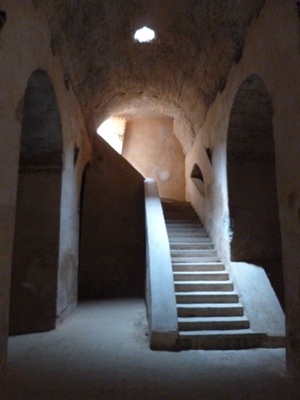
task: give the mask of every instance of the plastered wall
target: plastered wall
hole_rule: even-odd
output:
[[[21,171],[19,175],[16,210],[16,218],[13,249],[9,328],[10,334],[28,333],[53,329],[56,322],[56,300],[59,245],[59,236],[61,185],[61,175],[60,170],[47,170],[46,167],[44,171]]]
[[[261,78],[254,74],[244,80],[237,93],[230,114],[227,138],[227,175],[231,239],[230,248],[232,261],[243,261],[258,265],[264,268],[279,299],[283,305],[283,291],[281,233],[279,219],[276,174],[276,165],[272,116],[273,118],[272,102]]]
[[[79,107],[71,89],[65,85],[63,74],[59,60],[51,46],[51,38],[46,21],[42,13],[34,7],[33,2],[28,0],[23,0],[17,3],[3,0],[0,4],[0,10],[5,12],[6,20],[0,32],[0,55],[1,59],[0,70],[0,118],[1,122],[0,141],[0,262],[0,377],[5,366],[9,313],[9,299],[12,257],[17,191],[20,145],[23,116],[23,104],[25,91],[31,74],[38,69],[46,71],[52,83],[56,96],[61,119],[63,147],[63,162],[61,182],[61,199],[60,208],[56,214],[61,220],[54,223],[58,226],[60,221],[59,236],[59,250],[57,268],[58,275],[57,284],[57,291],[58,299],[54,308],[54,315],[57,320],[74,308],[77,296],[76,289],[77,276],[76,267],[78,260],[78,204],[82,169],[85,163],[84,159],[88,157],[88,150],[84,150],[83,143],[87,144],[85,138],[84,124]],[[74,167],[74,150],[75,144],[82,150]],[[39,186],[33,184],[36,194],[41,193]]]
[[[277,188],[282,242],[285,289],[287,335],[287,366],[296,372],[300,364],[300,300],[299,296],[300,274],[299,264],[300,256],[300,222],[299,218],[300,196],[300,172],[299,168],[300,146],[300,118],[298,106],[300,100],[299,41],[299,20],[295,3],[276,0],[266,2],[258,18],[252,21],[246,38],[242,60],[231,69],[225,89],[217,98],[206,117],[206,121],[198,133],[193,148],[186,157],[186,168],[188,172],[196,161],[203,168],[206,198],[200,197],[187,177],[187,194],[202,218],[222,257],[226,260],[230,261],[230,242],[226,160],[226,139],[231,108],[239,86],[249,76],[254,73],[262,78],[270,95],[273,107],[273,128],[275,145]],[[204,148],[210,147],[213,155],[211,168],[206,162]]]
[[[173,120],[169,118],[135,118],[127,121],[122,154],[144,177],[154,178],[157,182],[160,197],[181,200],[185,200],[184,154],[181,147],[173,132]]]

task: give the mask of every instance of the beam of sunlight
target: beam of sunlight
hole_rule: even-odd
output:
[[[112,147],[120,154],[122,153],[123,142],[126,125],[126,119],[119,117],[111,117],[102,123],[97,130],[97,133]]]

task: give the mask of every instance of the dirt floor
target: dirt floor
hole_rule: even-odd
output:
[[[285,349],[260,349],[232,351],[202,351],[158,352],[149,350],[144,302],[140,299],[119,299],[81,303],[76,312],[54,331],[46,333],[17,336],[9,338],[8,371],[7,381],[8,387],[8,400],[103,400],[125,399],[144,400],[188,400],[192,399],[211,400],[273,400],[280,399],[289,400],[300,400],[300,383],[285,370]]]

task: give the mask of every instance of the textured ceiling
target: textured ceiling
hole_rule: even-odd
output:
[[[244,37],[251,19],[256,17],[263,5],[264,0],[35,0],[35,5],[43,7],[52,33],[52,47],[60,54],[64,68],[66,82],[72,85],[89,123],[93,120],[96,125],[104,118],[113,113],[135,113],[141,109],[168,115],[177,121],[177,128],[182,131],[181,142],[186,152],[190,146],[194,133],[203,122],[208,107],[212,102],[218,92],[224,88],[228,72],[232,64],[239,61],[242,56]],[[157,39],[153,42],[141,44],[133,41],[135,30],[145,25],[155,29]]]

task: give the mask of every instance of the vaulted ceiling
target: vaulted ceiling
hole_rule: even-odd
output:
[[[238,63],[243,54],[244,38],[251,19],[256,18],[265,0],[34,0],[36,6],[43,7],[51,29],[53,50],[60,54],[63,63],[66,85],[71,84],[90,124],[97,125],[106,117],[112,114],[125,113],[134,115],[142,109],[150,113],[157,112],[173,117],[182,128],[186,136],[181,138],[181,142],[186,152],[190,146],[194,133],[203,122],[208,107],[213,101],[218,92],[224,89],[228,72],[233,63]],[[133,40],[135,30],[145,25],[156,31],[156,41],[149,43],[138,43]]]

